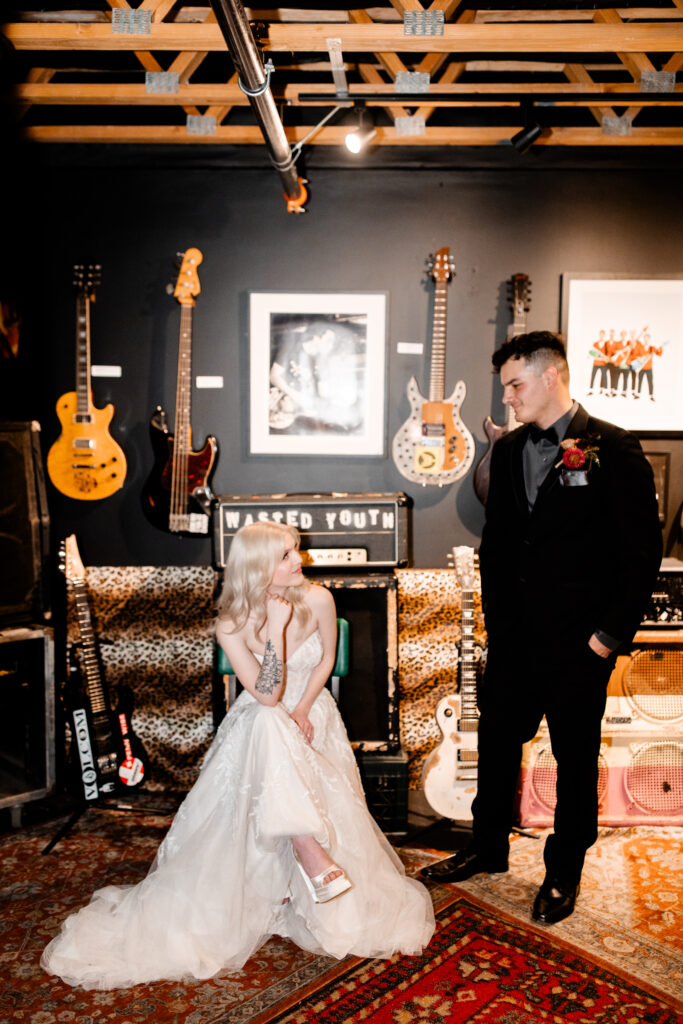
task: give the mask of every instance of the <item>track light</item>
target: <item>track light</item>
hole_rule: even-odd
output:
[[[345,146],[351,153],[356,154],[360,153],[370,142],[377,134],[375,128],[371,125],[368,127],[364,125],[364,113],[361,109],[359,113],[359,120],[358,127],[349,132],[345,138]]]
[[[511,139],[511,143],[516,150],[521,154],[526,153],[531,147],[541,134],[542,130],[540,125],[536,122],[532,122],[513,136]]]

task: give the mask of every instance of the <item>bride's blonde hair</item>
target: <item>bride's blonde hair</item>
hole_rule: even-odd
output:
[[[286,539],[290,538],[298,549],[300,540],[298,531],[292,526],[268,521],[249,524],[239,529],[232,540],[225,569],[223,586],[217,605],[218,619],[230,620],[233,632],[240,630],[251,614],[254,618],[254,632],[258,634],[266,619],[266,595],[276,569],[284,557]],[[305,594],[310,584],[306,582],[300,586],[287,588],[286,597],[293,607],[293,614],[301,628],[311,615],[305,600]]]

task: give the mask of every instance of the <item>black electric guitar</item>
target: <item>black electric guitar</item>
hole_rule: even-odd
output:
[[[78,764],[85,800],[90,801],[138,786],[142,783],[147,773],[147,757],[143,746],[131,726],[132,694],[128,687],[121,687],[118,705],[113,716],[102,676],[85,581],[85,573],[74,534],[64,540],[62,568],[74,595],[79,634],[79,656],[75,668],[82,684],[75,687],[71,678],[69,705],[72,745],[78,752]]]
[[[99,264],[83,265],[74,265],[74,286],[76,290],[76,390],[65,393],[58,400],[56,409],[61,425],[61,434],[51,447],[47,457],[47,472],[54,486],[69,498],[81,500],[99,500],[110,496],[123,486],[127,469],[125,454],[109,433],[109,426],[114,413],[114,406],[109,404],[100,409],[94,406],[91,385],[90,326],[90,305],[95,299],[96,288],[100,281],[102,268]]]
[[[490,478],[490,466],[492,449],[497,440],[519,425],[516,420],[511,405],[506,405],[506,422],[502,427],[495,424],[491,416],[487,416],[484,422],[484,429],[489,442],[488,448],[475,468],[473,479],[474,492],[483,504],[487,502]],[[531,282],[526,274],[517,273],[512,275],[508,283],[509,296],[512,315],[512,319],[507,332],[507,340],[526,332],[526,319],[530,306]]]
[[[476,654],[474,636],[474,594],[477,569],[477,558],[473,549],[464,545],[452,549],[453,564],[461,586],[461,635],[459,665],[459,693],[444,696],[437,706],[435,715],[442,737],[439,746],[428,755],[423,769],[422,782],[427,801],[441,816],[458,821],[472,820],[471,805],[477,790],[478,768],[478,726]]]
[[[403,476],[415,483],[441,486],[453,483],[463,477],[471,467],[475,450],[473,437],[460,417],[460,408],[466,395],[466,386],[463,380],[458,381],[451,395],[445,399],[445,366],[447,311],[447,290],[453,271],[449,248],[442,248],[437,252],[430,269],[435,286],[430,377],[429,401],[423,397],[413,376],[408,383],[407,394],[412,409],[409,417],[395,435],[392,450],[394,462]]]
[[[218,444],[215,436],[207,436],[203,448],[198,451],[193,451],[191,430],[192,332],[195,297],[200,291],[197,269],[203,258],[202,253],[194,247],[184,252],[174,294],[181,306],[174,434],[170,434],[167,413],[158,405],[150,421],[150,433],[155,462],[143,492],[143,507],[148,518],[155,526],[173,533],[189,535],[208,534],[210,508],[212,496],[208,485],[217,460]]]

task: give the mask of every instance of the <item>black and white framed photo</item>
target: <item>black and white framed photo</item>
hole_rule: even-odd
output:
[[[254,291],[250,293],[250,451],[255,454],[384,456],[385,444],[386,293],[335,293]]]
[[[683,429],[683,403],[680,396],[683,377],[683,274],[660,277],[567,273],[562,275],[562,332],[566,338],[572,395],[584,405],[591,414],[637,432],[663,433]]]

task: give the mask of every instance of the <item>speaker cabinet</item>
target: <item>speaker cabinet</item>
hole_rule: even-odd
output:
[[[605,826],[638,825],[683,825],[683,736],[675,723],[653,726],[630,714],[630,705],[624,697],[608,697],[602,728],[602,739],[598,765],[599,824]],[[552,825],[556,799],[557,766],[551,747],[547,726],[544,719],[537,734],[524,748],[518,791],[517,818],[522,827],[546,827]]]
[[[52,630],[47,628],[15,628],[0,630],[0,807],[16,808],[26,802],[44,797],[52,791],[55,781],[54,641]]]
[[[638,631],[628,655],[620,656],[608,684],[607,697],[622,697],[628,706],[631,717],[641,723],[642,727],[678,726],[683,734],[683,630],[661,631]]]
[[[40,449],[40,427],[36,422],[24,423],[0,423],[0,478],[2,485],[0,506],[0,625],[35,622],[51,617],[48,587],[49,523],[42,457]]]

